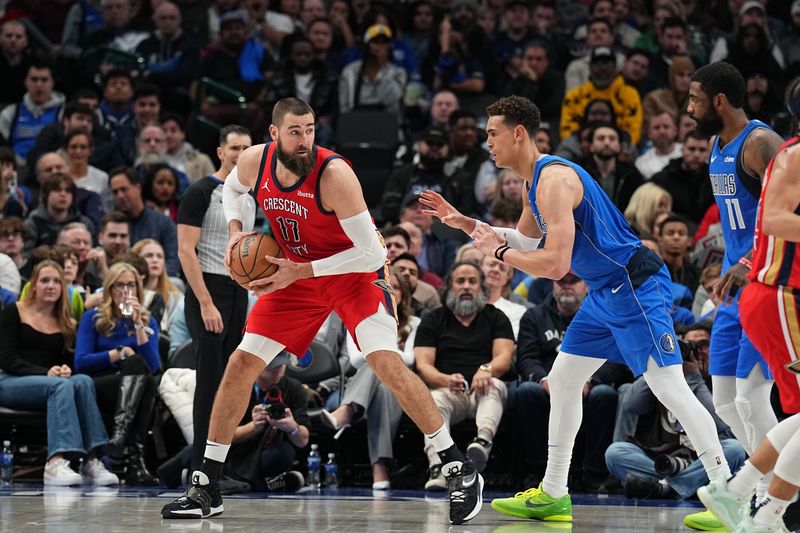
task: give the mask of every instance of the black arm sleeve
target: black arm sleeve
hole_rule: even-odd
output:
[[[202,227],[204,217],[208,209],[212,193],[218,184],[210,178],[205,177],[192,184],[186,191],[180,203],[178,212],[177,223],[198,227]]]

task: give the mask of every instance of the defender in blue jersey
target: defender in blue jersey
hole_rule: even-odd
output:
[[[739,316],[738,300],[740,287],[746,282],[753,245],[757,207],[761,189],[761,182],[769,162],[784,141],[763,122],[748,119],[744,111],[745,82],[736,68],[727,63],[714,63],[698,70],[691,80],[687,111],[697,122],[699,132],[712,137],[709,170],[711,185],[720,214],[721,226],[726,249],[723,264],[723,276],[714,289],[715,295],[725,301],[717,310],[712,330],[709,357],[709,372],[713,379],[712,393],[716,413],[728,426],[750,454],[777,421],[770,403],[770,395],[773,383],[772,376],[762,357],[744,333]],[[764,479],[758,492],[765,491],[769,480]]]
[[[680,420],[711,480],[726,479],[730,474],[712,418],[690,390],[682,374],[682,360],[669,313],[671,307],[670,276],[661,259],[644,246],[598,183],[581,167],[565,159],[539,153],[532,138],[539,125],[539,111],[531,100],[511,95],[488,107],[488,145],[498,167],[511,169],[525,180],[528,193],[517,229],[493,228],[461,214],[439,195],[428,190],[420,200],[428,207],[426,212],[439,217],[444,223],[471,234],[479,249],[531,275],[559,280],[572,268],[591,290],[565,333],[561,349],[548,376],[551,401],[548,462],[543,483],[511,498],[494,500],[491,507],[508,515],[551,521],[572,521],[567,479],[574,441],[582,418],[582,388],[606,359],[628,364],[636,374],[643,374],[654,395]],[[544,248],[537,249],[541,237],[546,236]]]

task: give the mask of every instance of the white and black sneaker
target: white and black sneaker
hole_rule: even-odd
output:
[[[479,513],[482,506],[482,493],[484,482],[483,478],[469,460],[462,463],[449,463],[443,467],[447,481],[450,503],[449,519],[452,524],[461,524],[473,518]]]
[[[467,458],[472,462],[478,472],[483,472],[487,464],[492,447],[492,442],[489,441],[480,437],[476,437],[468,444],[466,451]]]
[[[192,484],[184,494],[184,495],[163,507],[161,513],[162,519],[177,519],[208,518],[220,515],[223,511],[223,501],[219,489],[210,483],[208,477],[203,473],[198,471],[193,473]]]
[[[269,478],[265,478],[266,488],[268,492],[277,492],[294,493],[304,486],[305,482],[304,476],[299,471],[288,471]]]

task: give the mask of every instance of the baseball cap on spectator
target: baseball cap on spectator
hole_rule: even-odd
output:
[[[800,0],[796,0],[791,4],[790,13],[793,16],[799,14],[800,14]]]
[[[466,7],[473,11],[473,13],[477,13],[479,10],[479,5],[477,0],[456,0],[452,2],[451,9],[455,9],[457,7]]]
[[[564,275],[561,279],[557,280],[560,283],[574,284],[582,280],[577,274],[576,274],[574,270],[570,269],[567,274]]]
[[[220,18],[220,27],[226,24],[233,22],[239,22],[243,24],[247,24],[247,15],[245,11],[241,9],[230,11],[223,14]]]
[[[272,370],[276,368],[281,365],[287,365],[291,363],[291,355],[286,351],[282,351],[273,358],[271,362],[267,365],[267,369]]]
[[[763,4],[756,0],[749,0],[743,4],[739,11],[738,15],[741,16],[746,13],[752,9],[757,9],[761,11],[765,14],[766,10]]]
[[[377,38],[382,37],[391,40],[392,38],[392,33],[391,29],[387,26],[383,24],[374,24],[369,26],[365,32],[363,39],[363,42],[366,44]]]
[[[614,61],[615,57],[612,51],[609,47],[601,46],[593,49],[591,54],[590,61],[592,63],[598,61]]]
[[[448,138],[446,132],[442,129],[435,126],[430,126],[420,135],[419,140],[429,141],[442,144],[448,144]]]

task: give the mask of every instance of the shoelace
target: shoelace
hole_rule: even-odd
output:
[[[527,499],[536,496],[540,491],[539,487],[534,487],[521,492],[517,492],[514,496],[514,498],[521,499]]]

